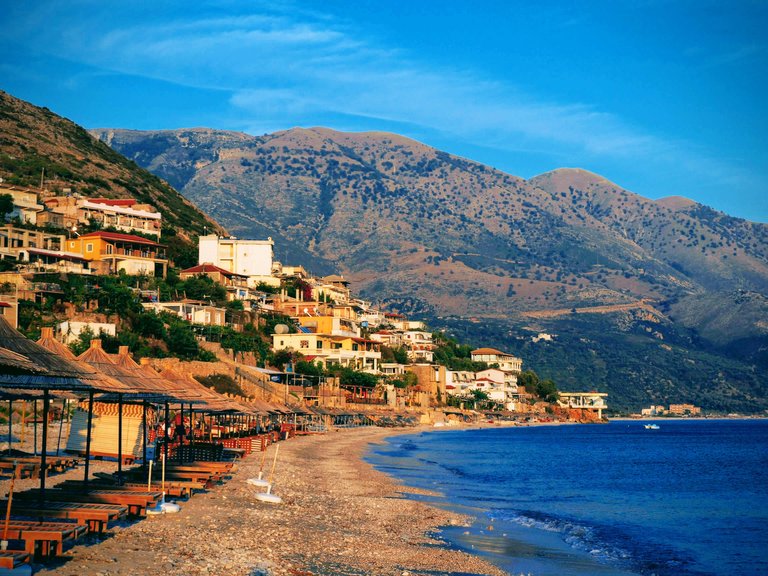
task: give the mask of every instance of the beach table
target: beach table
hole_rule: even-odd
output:
[[[16,516],[22,516],[34,518],[46,518],[73,519],[79,524],[87,525],[92,532],[103,533],[110,522],[116,521],[126,516],[129,508],[123,506],[104,504],[48,501],[42,503],[21,501],[12,503],[12,513]],[[0,515],[5,516],[8,504],[7,500],[0,500]]]
[[[89,487],[86,491],[85,487],[76,488],[58,487],[46,490],[45,497],[47,501],[74,502],[112,504],[127,507],[129,516],[146,516],[146,509],[157,505],[162,500],[162,492],[149,491],[125,491],[117,489],[101,489]],[[35,501],[40,498],[40,489],[31,489],[14,495],[18,501]]]
[[[8,526],[8,539],[25,540],[25,552],[43,557],[55,556],[62,553],[65,549],[71,547],[77,539],[87,533],[87,526],[68,522],[40,522],[12,519]]]

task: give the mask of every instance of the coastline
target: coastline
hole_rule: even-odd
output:
[[[349,575],[460,574],[505,575],[504,571],[481,558],[446,546],[431,534],[443,526],[465,526],[469,518],[404,496],[419,491],[398,484],[396,480],[373,468],[364,458],[371,444],[393,435],[413,433],[415,429],[361,428],[300,437],[271,446],[267,453],[267,473],[276,448],[280,446],[272,491],[284,500],[279,506],[259,502],[252,496],[259,490],[245,482],[258,474],[260,454],[253,454],[238,463],[238,468],[227,482],[181,503],[181,513],[155,516],[113,527],[108,538],[72,548],[55,563],[37,567],[36,574],[79,576],[83,574],[153,576],[160,573],[170,576],[216,575],[269,576]]]

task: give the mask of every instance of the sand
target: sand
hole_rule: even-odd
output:
[[[284,500],[278,505],[263,503],[253,498],[258,489],[245,482],[258,474],[260,455],[254,454],[240,461],[230,480],[183,503],[180,513],[154,516],[114,526],[104,540],[91,535],[85,545],[78,544],[53,563],[35,566],[37,574],[79,576],[131,575],[136,576],[171,576],[218,575],[225,576],[329,575],[506,574],[480,558],[447,547],[433,534],[440,526],[468,524],[469,519],[408,498],[406,493],[418,491],[403,487],[361,459],[370,444],[402,430],[363,428],[295,438],[281,443],[272,491]],[[82,469],[48,479],[50,486],[63,477],[82,477]],[[277,445],[272,445],[267,452],[270,460]],[[98,463],[99,469],[117,464]],[[7,491],[8,482],[2,482],[0,489]],[[22,486],[36,483],[25,479]]]

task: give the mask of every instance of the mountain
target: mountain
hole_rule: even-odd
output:
[[[275,238],[278,258],[320,272],[343,272],[359,293],[403,312],[421,316],[474,344],[491,344],[521,355],[529,368],[556,380],[562,389],[598,389],[610,392],[612,406],[637,409],[643,404],[694,401],[710,409],[753,412],[768,409],[768,226],[731,217],[681,197],[650,201],[588,171],[564,168],[525,180],[391,133],[342,133],[323,128],[295,129],[260,136],[206,129],[143,132],[109,129],[93,130],[95,136],[170,183],[238,237]],[[539,331],[556,335],[552,342],[531,340]]]
[[[206,229],[224,231],[221,227],[165,182],[113,150],[81,127],[45,108],[38,107],[0,91],[0,176],[13,185],[40,187],[42,179],[46,188],[63,193],[65,189],[88,196],[114,198],[132,198],[154,206],[164,214],[164,234],[177,235],[189,241],[193,235],[202,233]]]

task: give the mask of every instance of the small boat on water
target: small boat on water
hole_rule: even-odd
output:
[[[651,423],[652,424],[645,424],[644,427],[646,429],[657,430],[660,428],[659,425]]]

